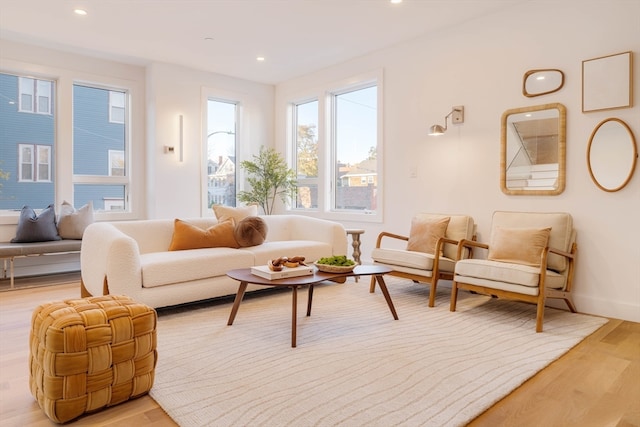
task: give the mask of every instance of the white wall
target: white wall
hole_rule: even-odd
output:
[[[274,122],[273,108],[274,92],[273,86],[185,68],[173,65],[157,63],[147,67],[147,184],[147,218],[197,217],[202,213],[202,173],[204,160],[202,142],[206,134],[203,130],[203,98],[206,93],[214,93],[229,99],[240,101],[241,126],[236,137],[241,150],[239,154],[240,160],[251,159],[252,155],[257,153],[261,145],[273,146]],[[184,162],[178,162],[179,128],[179,115],[183,115],[184,131]],[[164,145],[177,147],[175,154],[164,154]]]
[[[578,257],[574,291],[575,302],[580,311],[640,322],[640,171],[636,173],[626,188],[613,194],[601,191],[591,182],[586,163],[586,150],[591,132],[600,121],[609,117],[617,117],[628,123],[640,143],[640,77],[640,1],[587,2],[571,0],[558,2],[531,1],[441,32],[428,35],[277,86],[276,91],[276,142],[285,141],[284,115],[287,99],[305,89],[377,68],[384,68],[384,224],[344,223],[348,227],[364,228],[362,251],[367,260],[380,230],[408,233],[411,215],[418,212],[468,213],[478,222],[479,241],[487,239],[493,210],[538,211],[566,211],[572,213],[578,234]],[[505,109],[559,102],[567,106],[567,183],[565,192],[558,196],[508,196],[501,192],[499,182],[500,119]],[[589,113],[581,113],[581,69],[583,60],[630,50],[634,52],[635,107],[631,108]],[[527,69],[558,68],[565,72],[565,86],[557,93],[531,98],[522,95],[522,78]],[[428,126],[440,123],[453,105],[465,105],[465,124],[450,126],[446,134],[437,138],[427,136]],[[417,170],[417,178],[409,178],[413,169]]]

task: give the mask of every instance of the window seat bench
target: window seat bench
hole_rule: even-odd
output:
[[[0,257],[3,261],[3,268],[1,280],[7,279],[7,260],[9,263],[9,270],[10,288],[14,290],[14,259],[18,257],[37,256],[51,254],[56,254],[80,252],[82,240],[62,239],[64,240],[27,243],[22,243],[0,242]]]

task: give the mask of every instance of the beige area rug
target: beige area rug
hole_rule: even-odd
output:
[[[394,321],[379,288],[374,295],[368,292],[368,277],[357,283],[351,279],[347,283],[315,286],[312,317],[306,317],[306,289],[299,291],[297,348],[291,348],[291,293],[282,291],[244,300],[232,327],[226,325],[232,302],[160,316],[158,327],[158,361],[155,384],[150,394],[180,426],[455,426],[467,423],[607,322],[607,319],[547,308],[543,333],[535,334],[535,306],[461,292],[457,313],[449,312],[449,288],[442,285],[434,308],[428,308],[428,289],[405,280],[388,278],[387,283],[400,319]]]

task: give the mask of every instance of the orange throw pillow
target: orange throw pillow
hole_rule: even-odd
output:
[[[219,223],[206,229],[206,230],[179,219],[175,219],[174,224],[174,230],[171,243],[169,249],[170,251],[205,248],[222,247],[238,248],[240,247],[234,236],[235,222],[231,220]]]

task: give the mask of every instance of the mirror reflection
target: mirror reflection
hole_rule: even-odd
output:
[[[588,166],[591,177],[595,184],[604,191],[614,192],[623,188],[630,180],[634,172],[638,154],[635,138],[630,128],[624,121],[614,118],[609,118],[601,122],[594,130],[590,138],[587,153]]]
[[[564,74],[561,70],[555,69],[542,69],[540,70],[531,70],[526,72],[523,79],[523,94],[528,97],[534,97],[555,92],[562,88],[564,81]]]
[[[512,195],[556,195],[563,192],[565,185],[566,110],[562,104],[556,103],[508,110],[502,115],[501,137],[501,188],[504,193]]]

